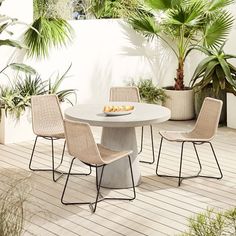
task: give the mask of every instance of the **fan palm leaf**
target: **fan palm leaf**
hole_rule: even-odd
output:
[[[73,35],[73,31],[72,27],[68,24],[66,20],[58,18],[47,18],[42,16],[37,19],[34,22],[32,26],[39,32],[39,34],[32,29],[31,28],[26,31],[24,38],[25,45],[29,48],[28,49],[27,53],[29,57],[34,57],[32,56],[41,57],[47,57],[49,54],[49,49],[52,47],[56,47],[64,45],[65,47],[72,39]]]
[[[143,35],[149,39],[153,39],[153,37],[158,35],[161,31],[161,29],[160,25],[157,24],[154,17],[146,14],[135,13],[137,14],[133,14],[129,19],[130,24],[132,24],[133,28],[138,31],[141,32],[142,32]]]
[[[234,3],[234,0],[212,0],[207,4],[209,4],[208,7],[208,11],[211,11],[209,12],[219,10],[228,6]]]
[[[222,13],[216,13],[219,15],[213,19],[215,20],[210,21],[206,26],[204,34],[204,44],[209,47],[218,47],[223,44],[223,43],[226,39],[233,25],[234,21],[234,17],[229,13],[225,11],[220,12]]]
[[[152,9],[157,10],[167,10],[172,8],[173,4],[173,2],[176,2],[172,0],[146,0],[146,4],[152,8]]]

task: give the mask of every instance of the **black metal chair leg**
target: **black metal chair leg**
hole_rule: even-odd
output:
[[[156,175],[158,175],[159,177],[158,170],[160,160],[161,152],[163,140],[163,137],[161,137],[161,139],[159,149],[157,161],[156,170]]]
[[[132,186],[134,195],[132,199],[129,200],[134,200],[136,197],[136,192],[134,182],[133,172],[132,167],[131,158],[132,157],[128,156],[130,168],[131,178],[132,182]]]
[[[202,169],[202,167],[198,152],[196,146],[194,142],[192,142],[195,152],[198,162],[200,169],[198,173],[198,175],[201,173]]]
[[[210,178],[217,179],[221,179],[223,178],[223,174],[221,169],[217,158],[212,144],[211,143],[211,142],[206,141],[198,143],[192,142],[196,155],[200,169],[197,175],[182,177],[181,173],[182,171],[182,170],[183,150],[185,141],[182,142],[181,151],[180,161],[179,174],[178,176],[170,175],[162,175],[158,174],[158,170],[162,146],[163,138],[162,136],[161,139],[158,156],[157,163],[156,172],[157,176],[164,177],[178,178],[178,186],[180,186],[182,181],[185,179],[195,178],[196,177]],[[220,173],[220,177],[208,176],[204,175],[200,175],[200,173],[202,170],[202,165],[199,156],[196,146],[196,145],[200,145],[205,143],[209,143],[210,146],[212,150],[216,163]]]
[[[36,136],[32,151],[30,160],[29,165],[29,169],[33,171],[35,170],[32,168],[31,167],[33,157],[36,146],[37,141],[38,137],[39,136]]]
[[[103,165],[102,168],[99,182],[97,188],[97,190],[96,201],[93,203],[89,204],[90,210],[91,208],[92,213],[95,213],[97,206],[98,201],[100,193],[100,189],[103,175],[105,165]],[[97,165],[96,167],[96,175],[97,173]],[[97,180],[97,177],[96,178]],[[94,207],[93,205],[94,204]]]
[[[89,204],[89,206],[93,214],[96,210],[98,202],[100,202],[104,200],[128,200],[130,201],[135,199],[136,197],[136,193],[135,189],[133,173],[132,166],[131,158],[132,157],[128,156],[129,161],[130,171],[132,183],[133,193],[133,197],[131,198],[105,198],[101,195],[100,191],[104,169],[106,165],[99,166],[100,167],[102,167],[100,178],[99,181],[97,175],[96,177],[96,187],[97,191],[96,198],[95,202],[66,202],[64,201],[64,197],[71,172],[72,167],[73,163],[76,158],[73,158],[70,165],[69,170],[64,187],[61,197],[61,203],[65,205],[85,204]],[[94,167],[96,168],[96,176],[98,172],[97,170],[98,166],[93,166]]]
[[[141,163],[153,164],[155,161],[155,150],[154,145],[153,132],[152,125],[150,125],[151,140],[152,148],[152,161],[151,162],[147,161],[144,161],[140,160]],[[143,126],[142,128],[142,137],[141,135],[143,141]],[[141,153],[140,151],[139,153]],[[142,146],[141,147],[142,149]]]
[[[59,172],[55,172],[55,165],[54,150],[54,141],[52,137],[51,139],[51,143],[52,155],[51,153],[52,159],[52,171],[53,181],[56,182],[63,176],[63,173],[58,171]],[[64,142],[64,144],[62,154],[62,155],[60,163],[57,168],[62,164],[64,154],[65,144]],[[60,174],[57,178],[55,177],[55,173],[59,173]]]
[[[143,138],[144,128],[142,125],[141,130],[141,137],[140,150],[138,153],[139,155],[142,151],[143,147]]]
[[[213,146],[211,142],[207,142],[210,144],[215,160],[217,165],[220,173],[220,177],[216,178],[218,179],[222,179],[223,178],[223,174],[221,170],[220,166],[215,153]]]
[[[58,170],[58,169],[61,165],[63,162],[66,145],[66,139],[64,142],[62,153],[61,157],[60,162],[57,166],[58,167],[55,167],[55,163],[54,148],[54,138],[50,137],[45,138],[48,140],[51,140],[51,144],[52,162],[52,168],[50,169],[45,168],[47,169],[41,168],[32,168],[32,163],[35,150],[37,143],[38,138],[42,136],[36,136],[32,151],[30,160],[29,165],[29,169],[33,171],[52,171],[53,181],[55,182],[59,179],[65,174],[68,174],[66,173]],[[89,173],[71,173],[71,175],[90,175],[92,171],[91,166],[89,166],[90,170],[89,169]],[[59,176],[57,179],[55,176],[56,173],[60,175]],[[46,137],[41,137],[44,138]]]
[[[182,167],[183,153],[184,143],[186,142],[182,142],[181,149],[180,163],[179,172],[178,185],[179,187],[183,179],[181,176]]]
[[[76,158],[73,158],[70,165],[68,174],[67,175],[66,181],[64,186],[61,198],[61,202],[62,204],[66,204],[64,201],[64,196],[67,186],[71,171],[73,163],[75,159]]]
[[[35,150],[37,143],[38,137],[39,137],[41,136],[36,136],[33,148],[31,155],[31,156],[29,164],[29,169],[33,171],[53,171],[53,167],[52,169],[48,169],[40,168],[42,169],[32,168],[32,163]],[[59,165],[55,168],[54,167],[54,172],[56,173],[60,173],[62,172],[56,170],[60,167],[61,163],[62,164],[65,148],[65,142],[64,145],[62,155],[62,157]]]

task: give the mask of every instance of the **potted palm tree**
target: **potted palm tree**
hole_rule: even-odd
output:
[[[192,45],[201,44],[211,48],[221,44],[226,39],[233,24],[233,16],[224,8],[234,2],[231,0],[213,0],[209,1],[201,0],[181,0],[177,1],[173,0],[145,0],[145,7],[133,14],[129,18],[129,22],[133,27],[136,30],[140,32],[149,39],[158,38],[166,43],[173,52],[177,61],[177,69],[174,86],[166,87],[166,93],[169,98],[164,105],[171,109],[171,119],[180,120],[190,119],[194,117],[193,100],[193,91],[184,85],[184,63],[192,48]]]
[[[28,47],[27,54],[28,57],[48,57],[49,53],[49,49],[53,47],[66,46],[72,40],[73,36],[73,29],[68,22],[64,18],[65,15],[63,10],[64,8],[60,11],[54,1],[48,0],[34,0],[34,20],[32,24],[32,27],[27,30],[24,35],[24,44]],[[63,2],[66,7],[66,2],[70,2],[67,0]]]
[[[223,50],[224,44],[218,48],[212,49],[206,48],[202,46],[196,46],[195,49],[200,51],[204,53],[207,57],[202,60],[198,65],[191,79],[190,84],[195,90],[195,111],[198,116],[200,109],[203,102],[204,98],[208,96],[220,99],[223,101],[223,107],[220,121],[225,123],[226,119],[226,93],[231,93],[236,96],[236,67],[228,60],[232,59],[236,59],[236,55],[226,54]],[[231,115],[229,112],[229,117]]]

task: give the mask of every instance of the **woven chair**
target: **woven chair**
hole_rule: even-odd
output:
[[[136,196],[133,175],[130,155],[133,151],[114,151],[107,148],[99,144],[96,144],[92,133],[89,125],[86,123],[75,122],[75,121],[64,120],[64,125],[68,151],[70,155],[74,157],[71,162],[69,170],[67,177],[62,194],[61,199],[62,204],[68,205],[79,204],[89,204],[90,208],[93,213],[96,211],[97,203],[104,200],[133,200]],[[90,167],[96,167],[96,185],[97,193],[95,202],[68,202],[64,201],[64,197],[73,164],[76,159],[78,159]],[[128,161],[129,163],[132,183],[133,193],[133,198],[111,198],[103,197],[100,192],[101,183],[102,183],[103,174],[105,167],[111,163],[124,157],[128,157]],[[98,173],[98,168],[101,168],[101,174],[99,180]]]
[[[159,132],[161,136],[161,140],[160,145],[158,157],[156,169],[156,174],[161,177],[171,177],[178,178],[178,185],[179,187],[183,179],[198,177],[212,178],[217,179],[222,179],[223,175],[211,142],[215,135],[217,130],[220,116],[222,107],[222,102],[223,101],[207,97],[204,101],[197,120],[195,126],[192,130],[188,132],[168,131],[163,131]],[[158,174],[158,169],[161,155],[161,151],[163,139],[167,140],[171,142],[178,142],[182,143],[181,147],[181,151],[179,171],[179,175],[177,176],[164,175]],[[201,162],[199,156],[196,146],[199,145],[205,144],[205,143],[209,144],[213,153],[216,163],[220,173],[219,177],[200,175],[202,168]],[[196,175],[192,176],[182,177],[181,172],[182,168],[182,164],[184,144],[188,142],[192,143],[197,159],[199,166],[199,171]]]
[[[67,174],[58,170],[61,165],[63,161],[64,153],[65,152],[66,140],[64,143],[60,161],[58,166],[56,168],[55,166],[54,143],[54,141],[60,139],[64,139],[63,115],[62,115],[59,103],[57,96],[52,94],[53,95],[40,95],[31,97],[32,121],[32,125],[33,131],[36,136],[29,164],[29,169],[33,171],[52,171],[53,181],[56,182],[62,175]],[[37,141],[39,137],[46,139],[51,141],[51,145],[52,169],[46,169],[40,168],[42,169],[34,168],[32,167],[32,163]],[[55,173],[60,174],[56,179]],[[91,168],[89,174],[91,173]]]
[[[137,87],[128,86],[126,87],[114,87],[110,88],[110,99],[108,99],[112,102],[140,102],[140,98],[139,91]],[[152,125],[150,125],[151,140],[152,148],[152,157],[153,155],[152,161],[145,161],[141,160],[140,162],[144,163],[153,164],[155,161],[155,154],[153,136],[153,132]],[[144,127],[142,127],[141,130],[141,138],[140,151],[137,153],[139,154],[142,152],[143,148],[143,143]]]

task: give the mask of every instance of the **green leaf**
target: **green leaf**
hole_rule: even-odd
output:
[[[209,8],[208,10],[210,11],[214,11],[219,9],[220,11],[223,8],[232,4],[236,1],[233,0],[213,0],[209,1]]]
[[[220,58],[219,57],[219,61],[222,68],[225,74],[227,82],[228,81],[235,89],[236,87],[236,83],[233,79],[233,78],[231,74],[230,68],[226,61],[224,59]]]
[[[229,33],[232,28],[234,20],[234,17],[229,13],[225,11],[221,11],[223,12],[218,12],[216,16],[207,24],[205,31],[204,38],[204,42],[206,46],[211,47],[218,47],[222,45],[225,41]]]
[[[146,37],[150,39],[153,39],[153,37],[158,35],[161,31],[160,25],[158,25],[153,17],[149,15],[143,14],[134,14],[130,17],[129,22],[133,27],[136,30],[140,32]]]
[[[15,70],[20,71],[31,74],[35,74],[37,73],[35,69],[32,67],[28,65],[21,63],[12,63],[8,65],[9,67]]]
[[[190,84],[191,82],[191,86],[195,86],[193,85],[195,84],[197,79],[201,77],[200,76],[204,73],[202,72],[205,72],[207,68],[209,63],[214,61],[217,58],[214,56],[210,56],[206,58],[201,61],[198,65],[193,75]]]
[[[24,48],[24,46],[21,42],[13,40],[8,39],[2,40],[0,38],[0,46],[7,46],[16,47],[20,49]]]
[[[72,28],[67,21],[59,18],[48,18],[41,16],[33,22],[32,26],[33,28],[28,29],[25,34],[24,36],[24,40],[25,44],[28,48],[28,49],[27,53],[29,57],[47,57],[49,54],[49,49],[53,47],[63,46],[67,46],[70,41],[71,43],[71,41],[73,37],[73,30]]]
[[[144,2],[152,8],[156,10],[166,10],[172,8],[172,2],[174,1],[170,0],[147,0]]]

